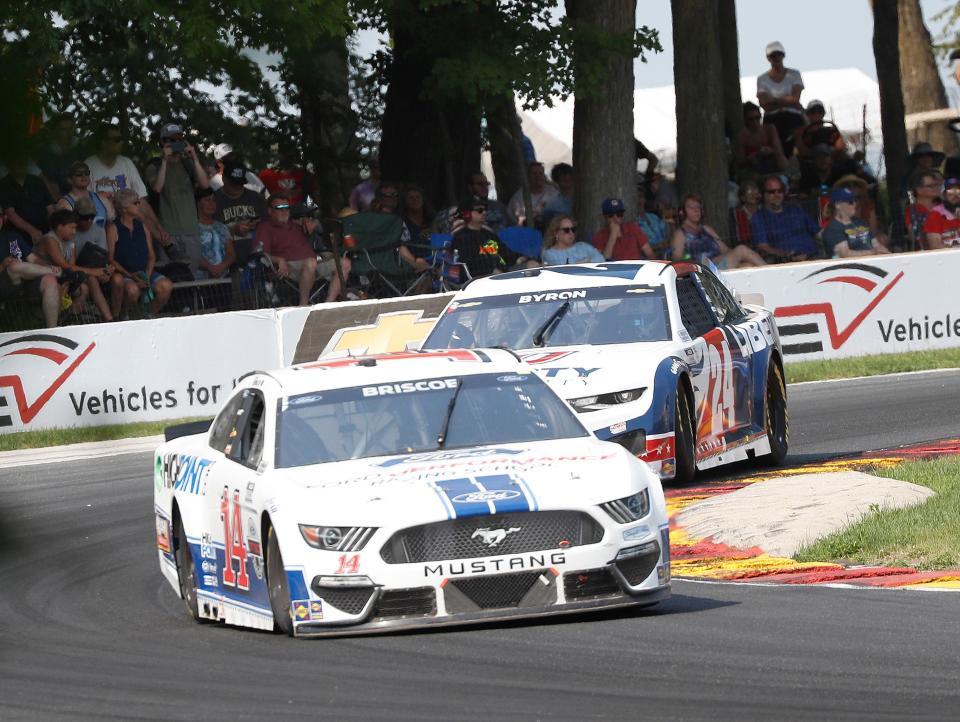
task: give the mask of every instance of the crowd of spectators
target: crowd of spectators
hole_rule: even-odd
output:
[[[384,213],[398,217],[397,262],[425,281],[416,290],[429,291],[439,249],[471,278],[529,266],[639,259],[708,259],[720,270],[785,262],[960,246],[960,179],[943,177],[944,154],[920,142],[910,155],[910,198],[904,216],[907,247],[893,249],[875,210],[876,179],[860,151],[852,151],[820,100],[800,101],[804,88],[801,72],[785,66],[786,48],[774,41],[765,48],[771,68],[757,78],[757,103],[743,103],[743,129],[729,139],[730,197],[726,224],[719,230],[703,221],[710,214],[697,194],[678,199],[675,182],[657,172],[657,156],[635,139],[636,157],[647,165],[637,176],[636,215],[628,215],[624,199],[612,196],[602,202],[590,227],[579,227],[572,213],[576,171],[568,162],[547,169],[524,137],[528,187],[517,190],[506,204],[490,196],[490,181],[480,170],[467,176],[459,204],[437,209],[421,186],[382,178],[377,158],[369,158],[367,176],[349,193],[349,206],[341,213]],[[202,153],[179,122],[162,125],[155,155],[141,168],[124,154],[124,129],[106,124],[91,138],[90,152],[83,152],[69,114],[48,119],[38,146],[11,154],[0,171],[0,301],[17,295],[37,302],[48,328],[92,309],[100,321],[151,316],[163,312],[177,284],[237,281],[239,267],[254,255],[263,261],[275,278],[289,283],[299,304],[339,300],[354,282],[350,251],[333,253],[311,208],[315,183],[291,147],[279,147],[275,164],[256,173],[228,143],[218,143]],[[517,230],[536,232],[536,252],[530,251],[529,238]]]

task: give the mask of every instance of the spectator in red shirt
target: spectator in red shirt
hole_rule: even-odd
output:
[[[960,209],[960,179],[950,178],[945,181],[943,199],[942,203],[937,205],[929,212],[923,227],[928,249],[934,250],[949,247],[960,247],[960,218],[957,213]]]
[[[301,224],[292,223],[290,219],[291,204],[289,199],[284,193],[271,195],[268,206],[268,220],[261,222],[256,229],[256,241],[275,265],[278,275],[283,278],[289,277],[297,280],[299,289],[299,305],[308,305],[311,291],[316,278],[329,280],[326,302],[336,301],[341,291],[341,285],[333,258],[325,259],[318,263],[316,251],[312,248]],[[349,259],[343,258],[340,263],[345,278],[350,272]]]
[[[655,257],[647,237],[636,223],[624,222],[625,208],[622,200],[617,198],[609,198],[603,201],[602,210],[606,225],[597,231],[592,238],[593,245],[609,260],[624,260],[651,259]]]
[[[912,186],[915,200],[905,208],[904,224],[914,250],[928,250],[925,234],[923,230],[927,216],[930,212],[939,202],[939,198],[943,185],[943,176],[936,170],[929,169],[916,172],[912,178]]]

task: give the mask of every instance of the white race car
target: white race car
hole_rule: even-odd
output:
[[[599,438],[619,443],[646,461],[664,478],[689,483],[696,471],[757,456],[780,464],[787,454],[788,424],[781,345],[772,312],[759,306],[741,304],[711,271],[697,264],[653,261],[557,266],[525,270],[479,279],[455,295],[422,346],[428,350],[492,346],[513,349],[580,413],[581,419]]]
[[[509,351],[491,350],[400,353],[317,362],[245,376],[204,433],[190,425],[172,427],[154,459],[156,536],[160,568],[193,617],[304,636],[361,632],[654,603],[668,597],[670,588],[668,519],[659,478],[620,446],[595,439],[565,402]]]

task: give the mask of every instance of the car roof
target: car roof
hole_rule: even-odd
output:
[[[279,393],[284,396],[346,387],[440,377],[457,377],[488,373],[503,373],[530,372],[529,368],[511,350],[493,349],[458,349],[385,353],[360,356],[327,357],[314,362],[304,363],[269,372],[257,372],[244,379],[245,385],[254,385],[257,377],[268,377],[281,386]]]
[[[695,264],[687,263],[674,264],[666,261],[621,261],[544,267],[511,272],[482,278],[472,282],[463,290],[457,293],[457,300],[475,297],[484,297],[541,290],[549,290],[620,285],[637,285],[662,286],[695,268]]]

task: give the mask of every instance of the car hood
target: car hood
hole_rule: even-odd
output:
[[[467,516],[576,507],[597,504],[626,496],[656,481],[649,469],[618,445],[587,437],[525,444],[509,444],[356,460],[277,471],[287,488],[278,501],[283,506],[296,505],[302,523],[368,526],[407,525]]]
[[[624,344],[575,346],[546,349],[527,349],[517,352],[562,398],[569,399],[591,394],[602,394],[626,389],[652,385],[657,368],[663,359],[676,355],[682,355],[679,345],[672,341]]]

